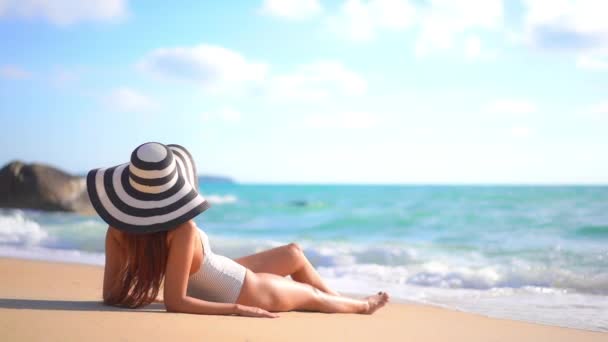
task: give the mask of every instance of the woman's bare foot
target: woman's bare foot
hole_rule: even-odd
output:
[[[362,313],[366,314],[372,314],[376,311],[381,308],[388,303],[389,299],[389,295],[385,292],[378,292],[378,294],[366,297],[365,298],[366,302],[367,300],[368,305],[367,309]]]

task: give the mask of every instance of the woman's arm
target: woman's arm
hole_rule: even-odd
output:
[[[261,309],[235,304],[210,302],[187,296],[187,287],[190,270],[194,252],[194,243],[196,243],[198,234],[196,225],[192,221],[188,221],[176,229],[172,239],[168,257],[165,276],[164,293],[164,301],[167,311],[174,312],[201,314],[207,314],[226,315],[235,314],[259,317],[277,317],[277,315]]]
[[[118,286],[120,286],[118,278],[121,266],[121,261],[124,256],[118,240],[110,227],[109,227],[106,233],[105,248],[105,263],[103,285],[103,297],[104,301],[108,299],[113,291],[119,291]]]

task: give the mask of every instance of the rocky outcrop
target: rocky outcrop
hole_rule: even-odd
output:
[[[94,212],[87,194],[85,178],[71,175],[59,169],[46,165],[34,163],[28,164],[18,161],[14,161],[4,166],[0,171],[0,207],[9,208],[22,208],[52,211],[66,211],[90,214]]]

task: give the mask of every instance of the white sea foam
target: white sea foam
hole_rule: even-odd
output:
[[[535,288],[556,289],[573,292],[608,295],[608,273],[596,273],[565,269],[561,267],[552,267],[516,258],[500,263],[474,254],[473,261],[460,259],[448,254],[430,254],[411,247],[389,247],[385,248],[333,243],[302,243],[306,255],[313,264],[323,270],[328,276],[337,277],[356,278],[366,281],[381,279],[385,284],[404,284],[421,287],[448,289],[468,289],[479,290]],[[276,247],[281,242],[271,241],[259,241],[216,239],[212,239],[216,252],[234,257],[250,254],[268,248]]]
[[[306,254],[329,284],[341,292],[365,294],[373,293],[381,289],[388,291],[396,298],[443,306],[498,317],[525,320],[549,324],[595,330],[608,331],[608,275],[599,269],[595,272],[575,267],[566,268],[560,264],[553,265],[516,257],[493,259],[478,252],[459,254],[409,245],[369,245],[334,242],[302,241],[302,245]],[[0,212],[0,256],[103,265],[103,236],[106,226],[101,220],[85,218],[67,222],[53,223],[51,219],[45,224],[38,222],[47,222],[20,210]],[[270,240],[219,237],[210,233],[213,249],[218,253],[233,257],[243,256],[280,245],[286,242]],[[600,253],[597,260],[608,256]]]
[[[86,252],[78,250],[68,249],[55,249],[36,246],[20,247],[14,246],[0,245],[0,257],[6,257],[23,259],[48,261],[97,265],[103,265],[105,261],[105,257],[103,253],[97,252]]]
[[[207,195],[203,196],[207,199],[208,203],[221,205],[222,204],[230,204],[235,203],[239,200],[236,196],[228,194],[227,195],[209,194],[211,195]]]
[[[514,258],[497,261],[472,253],[470,258],[457,257],[446,252],[433,254],[418,247],[364,245],[324,242],[303,242],[305,253],[314,265],[324,270],[328,276],[339,278],[356,278],[367,281],[380,278],[384,284],[405,284],[415,286],[432,288],[490,290],[504,288],[522,289],[527,287],[561,289],[572,292],[608,295],[608,273],[584,271],[575,268],[569,269],[559,266],[554,267],[536,262]],[[0,245],[20,247],[25,251],[32,251],[34,247],[95,252],[103,252],[104,223],[97,220],[85,219],[75,223],[43,226],[29,218],[22,211],[17,210],[1,213],[0,218]],[[232,257],[247,255],[280,245],[280,241],[224,238],[216,238],[212,236],[213,246],[216,252]],[[74,254],[66,254],[64,258],[69,259]]]
[[[25,217],[24,212],[17,210],[15,210],[8,213],[9,214],[0,215],[0,244],[17,245],[36,245],[48,237],[48,233],[41,228],[39,224]]]
[[[386,270],[379,273],[378,280],[369,274],[359,275],[351,274],[347,275],[327,268],[321,268],[320,273],[329,285],[339,291],[346,293],[368,294],[383,290],[389,292],[393,298],[414,302],[433,305],[500,318],[528,321],[545,324],[606,332],[608,328],[608,318],[605,314],[608,310],[608,297],[588,294],[574,293],[564,290],[538,287],[506,288],[499,288],[486,290],[468,289],[449,289],[433,287],[423,287],[406,283],[385,283]]]

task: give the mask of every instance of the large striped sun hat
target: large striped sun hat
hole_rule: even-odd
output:
[[[209,208],[209,203],[198,193],[198,181],[195,163],[191,155],[184,147],[174,144],[164,145],[153,141],[138,146],[132,153],[130,162],[107,168],[94,169],[87,173],[87,190],[93,206],[102,219],[111,226],[128,233],[149,233],[170,230],[191,219]]]

